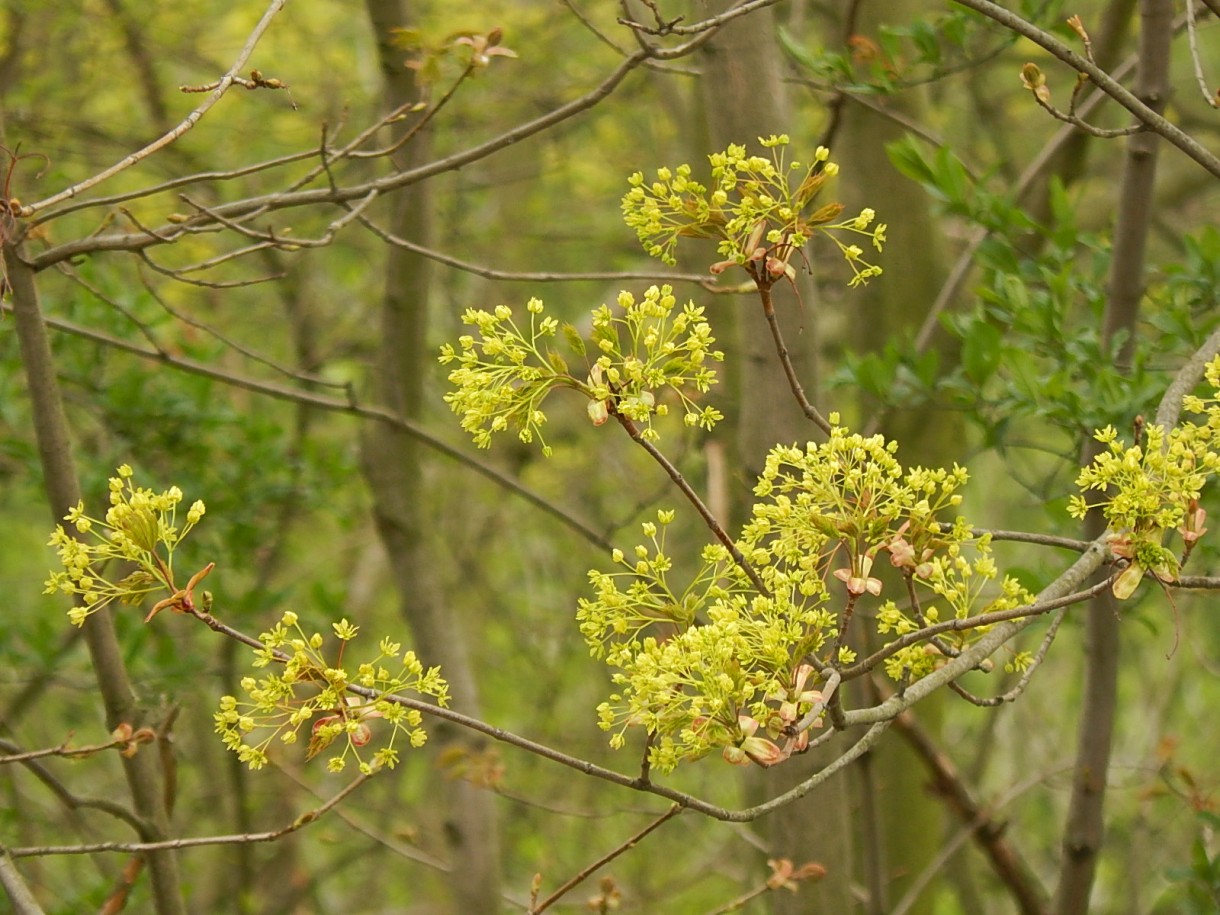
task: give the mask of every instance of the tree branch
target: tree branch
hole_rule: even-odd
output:
[[[466,450],[446,443],[419,425],[388,409],[361,405],[352,393],[347,399],[332,397],[226,371],[209,364],[178,356],[167,351],[151,350],[101,332],[60,319],[48,317],[44,321],[49,327],[157,362],[185,372],[274,398],[390,424],[417,438],[439,453],[462,464],[559,521],[599,549],[608,551],[613,547],[605,536],[574,515],[555,505],[496,467],[471,457]],[[13,307],[3,303],[0,311],[10,311]]]
[[[288,0],[273,0],[262,17],[248,37],[236,60],[208,97],[178,125],[148,145],[101,172],[50,197],[22,207],[21,216],[29,216],[69,199],[105,181],[172,143],[196,125],[230,88],[237,73],[243,68],[274,17],[284,6]]]
[[[1040,28],[990,0],[952,0],[957,4],[976,11],[1040,46],[1078,72],[1087,74],[1098,87],[1131,113],[1142,123],[1173,145],[1216,177],[1220,177],[1220,159],[1192,137],[1176,126],[1097,66]],[[1158,100],[1163,104],[1165,99]]]

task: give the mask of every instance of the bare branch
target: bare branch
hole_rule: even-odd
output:
[[[69,199],[105,181],[139,162],[178,139],[198,123],[202,118],[220,99],[235,81],[237,72],[243,68],[274,17],[283,7],[288,0],[273,0],[250,35],[231,68],[221,79],[210,95],[178,125],[140,150],[131,154],[111,167],[48,198],[22,207],[21,215],[29,216]]]
[[[753,0],[749,2],[743,2],[717,15],[687,26],[678,25],[683,17],[668,21],[663,20],[653,5],[648,4],[653,10],[656,20],[656,26],[648,26],[623,18],[618,19],[619,23],[639,33],[662,37],[668,35],[700,35],[719,28],[730,21],[763,8],[777,4],[781,0]]]
[[[13,858],[92,854],[105,852],[142,853],[157,851],[169,851],[206,846],[244,844],[276,841],[316,821],[352,794],[371,778],[373,774],[362,774],[322,805],[299,815],[288,825],[276,830],[254,833],[180,838],[151,842],[119,842],[85,843],[77,845],[53,845],[10,848],[9,853]]]
[[[0,884],[14,908],[14,915],[44,915],[44,910],[41,908],[14,864],[7,848],[0,846]]]
[[[463,167],[554,126],[595,106],[612,93],[629,73],[651,58],[672,59],[689,53],[704,42],[700,37],[680,46],[655,52],[641,50],[628,57],[596,87],[578,98],[484,142],[418,167],[347,187],[310,189],[266,194],[211,208],[210,213],[234,220],[274,210],[359,200],[372,191],[384,194]],[[138,251],[163,242],[142,232],[138,234],[111,234],[76,240],[52,248],[28,259],[29,265],[36,273],[65,259],[101,251]]]
[[[544,911],[606,864],[633,848],[649,834],[683,811],[681,804],[675,803],[665,812],[644,828],[634,834],[614,849],[583,868],[537,905],[531,905],[528,911],[530,915],[536,915]]]
[[[434,450],[466,466],[564,524],[598,549],[609,551],[612,546],[605,536],[574,515],[555,505],[496,467],[471,457],[466,450],[446,443],[419,425],[388,409],[360,405],[353,394],[345,400],[220,370],[214,366],[166,352],[150,350],[124,340],[57,318],[47,317],[44,322],[50,327],[184,371],[257,393],[330,411],[344,413],[391,424],[417,438]],[[2,304],[0,311],[11,311],[11,306]]]
[[[1085,73],[1100,88],[1151,130],[1165,139],[1216,177],[1220,177],[1220,158],[1184,131],[1165,118],[1093,63],[1077,53],[1050,34],[1010,11],[989,0],[953,0],[957,4],[976,11],[1034,42],[1080,73]]]
[[[358,221],[380,239],[389,244],[399,247],[453,268],[491,280],[534,283],[542,282],[641,280],[655,280],[665,282],[688,282],[700,284],[706,288],[715,284],[707,276],[700,274],[676,274],[651,271],[595,271],[575,273],[543,272],[509,272],[470,263],[404,239],[384,229],[362,215]]]

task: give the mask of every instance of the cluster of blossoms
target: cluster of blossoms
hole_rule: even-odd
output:
[[[761,265],[760,274],[776,278],[795,275],[789,259],[818,231],[835,241],[854,272],[851,286],[862,284],[883,271],[865,259],[861,246],[841,240],[840,234],[868,239],[878,252],[884,246],[886,225],[874,224],[875,212],[868,208],[852,219],[835,222],[843,210],[842,204],[832,203],[810,210],[823,185],[839,171],[826,148],[818,147],[810,164],[785,161],[786,134],[758,139],[761,145],[772,150],[771,158],[748,155],[744,146],[734,145],[709,157],[711,168],[710,188],[693,179],[690,165],[659,169],[651,183],[639,171],[629,177],[630,189],[621,201],[625,220],[636,232],[647,253],[670,265],[676,263],[674,252],[680,236],[719,239],[718,251],[724,259],[710,267],[715,274],[734,266]]]
[[[393,768],[399,760],[399,737],[418,749],[427,739],[420,712],[392,701],[388,695],[409,692],[431,696],[442,706],[447,703],[447,685],[437,666],[425,670],[413,651],[402,652],[400,644],[382,639],[377,656],[356,666],[354,677],[342,664],[345,647],[357,636],[358,628],[345,620],[331,625],[340,644],[335,662],[327,662],[322,652],[325,640],[320,632],[307,636],[290,610],[273,629],[258,636],[263,648],[256,652],[255,668],[282,664],[282,669],[258,679],[247,675],[240,684],[248,699],[224,696],[214,717],[215,729],[227,747],[253,770],[267,764],[267,749],[276,739],[285,744],[295,743],[302,728],[311,722],[307,758],[315,756],[341,740],[341,751],[328,759],[328,770],[342,772],[350,755],[364,774],[382,767]],[[389,725],[389,739],[370,755],[364,749],[374,736],[369,722],[379,718]]]
[[[563,328],[570,351],[586,365],[575,374],[563,356],[545,342],[556,336],[560,325],[554,317],[543,317],[543,302],[532,298],[527,306],[531,323],[525,332],[514,321],[510,307],[501,305],[492,311],[467,309],[462,322],[477,327],[479,335],[460,336],[457,348],[444,344],[439,358],[442,364],[457,363],[447,379],[458,388],[443,397],[479,447],[489,447],[493,434],[513,427],[523,442],[542,441],[544,454],[551,454],[540,431],[547,418],[541,407],[548,394],[558,388],[572,389],[587,397],[590,419],[599,426],[613,413],[644,425],[643,436],[654,441],[659,437],[652,424],[653,417],[666,415],[670,407],[658,397],[664,388],[676,393],[687,425],[710,429],[722,416],[713,407],[697,405],[689,392],[706,393],[717,379],[708,362],[723,360],[702,309],[689,302],[680,307],[670,285],[649,287],[639,301],[629,291],[618,294],[617,310],[604,305],[593,312],[592,344],[587,344],[572,327]]]
[[[116,600],[127,605],[137,603],[150,594],[166,590],[181,600],[190,600],[190,593],[208,569],[197,574],[182,592],[175,586],[173,570],[174,551],[205,513],[205,503],[196,500],[185,513],[185,523],[179,529],[177,511],[184,495],[176,485],[160,493],[134,485],[132,468],[125,464],[117,468],[117,476],[109,478],[109,507],[103,520],[86,515],[83,501],[70,510],[64,518],[84,539],[71,535],[59,524],[48,543],[56,548],[63,571],[54,571],[45,584],[44,594],[66,593],[80,595],[84,606],[75,606],[68,612],[72,624],[82,626],[88,616]],[[110,560],[130,561],[138,567],[119,582],[105,580],[98,567]]]
[[[1164,582],[1176,580],[1181,562],[1162,542],[1166,533],[1175,529],[1182,539],[1184,559],[1205,532],[1206,511],[1198,504],[1203,487],[1220,467],[1220,457],[1215,450],[1220,432],[1220,399],[1215,395],[1207,399],[1191,395],[1183,399],[1184,410],[1204,416],[1204,423],[1185,422],[1167,432],[1155,424],[1146,429],[1143,443],[1124,444],[1111,426],[1098,431],[1094,437],[1106,447],[1090,466],[1083,468],[1076,481],[1082,493],[1102,493],[1091,502],[1084,494],[1072,497],[1067,510],[1080,519],[1092,508],[1099,508],[1108,522],[1111,551],[1129,564],[1114,580],[1113,593],[1122,600],[1130,596],[1148,572]],[[1220,358],[1207,366],[1207,382],[1220,393]]]
[[[884,552],[906,587],[904,611],[891,599],[873,608],[879,633],[900,635],[941,619],[1014,608],[1032,602],[1032,596],[1008,577],[996,589],[984,587],[998,577],[987,537],[975,537],[964,520],[942,523],[937,515],[958,508],[965,469],[903,468],[885,439],[848,433],[832,415],[833,429],[827,443],[772,449],[754,493],[759,497],[736,545],[766,587],[764,594],[721,544],[704,547],[702,568],[685,588],[671,582],[672,558],[665,552],[663,530],[673,514],[664,512],[643,528],[650,543],[637,546],[632,557],[615,550],[616,572],[590,571],[595,596],[579,600],[578,619],[592,654],[609,664],[616,692],[599,707],[599,720],[615,747],[624,745],[626,728],[637,725],[651,735],[650,764],[663,771],[718,748],[727,761],[773,764],[805,749],[826,705],[815,687],[828,669],[854,662],[855,654],[842,629],[858,601],[878,598],[884,588],[873,562]],[[921,646],[902,648],[887,660],[888,674],[904,683],[926,675],[980,634],[981,627],[940,641],[934,653]]]

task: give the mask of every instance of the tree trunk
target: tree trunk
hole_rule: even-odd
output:
[[[12,285],[14,320],[27,382],[48,503],[57,524],[82,498],[72,451],[71,437],[61,398],[55,367],[43,320],[33,272],[19,258],[18,251],[6,245],[7,274]],[[131,684],[110,608],[91,615],[82,628],[105,713],[105,726],[110,732],[123,723],[134,729],[157,726],[138,703]],[[169,838],[169,816],[157,751],[150,746],[121,761],[136,813],[143,825],[140,838],[144,841],[160,841]],[[147,853],[143,858],[151,877],[153,902],[157,915],[185,915],[176,852],[167,850]]]
[[[468,642],[459,614],[444,602],[435,575],[436,546],[427,536],[425,505],[438,494],[426,486],[423,450],[414,439],[388,424],[371,425],[362,440],[362,466],[372,493],[376,526],[391,563],[400,593],[402,612],[411,625],[415,647],[425,664],[440,664],[451,689],[452,707],[474,717],[482,716]],[[388,249],[376,375],[381,402],[408,418],[420,417],[426,370],[436,363],[426,341],[429,262],[401,249]],[[433,790],[453,868],[449,884],[455,912],[495,913],[500,905],[499,844],[494,795],[465,781],[438,778]],[[367,0],[367,9],[379,46],[387,107],[394,108],[416,97],[412,72],[403,66],[403,53],[391,47],[389,29],[411,22],[407,3]],[[429,196],[424,185],[415,185],[396,196],[389,231],[400,237],[427,245],[429,234]],[[478,746],[463,733],[433,721],[430,726],[434,756],[449,748],[477,751]],[[397,154],[396,165],[403,170],[426,160],[431,150],[426,130]]]
[[[1104,803],[1117,701],[1120,640],[1117,607],[1108,593],[1091,601],[1086,619],[1084,704],[1080,711],[1077,756],[1074,769],[1072,794],[1063,841],[1063,862],[1054,907],[1055,915],[1086,915],[1104,835]],[[1143,297],[1146,243],[1151,223],[1158,139],[1151,131],[1131,136],[1119,193],[1119,204],[1104,331],[1107,342],[1124,332],[1128,335],[1118,357],[1119,367],[1129,368],[1140,301]],[[1141,0],[1140,70],[1136,92],[1145,103],[1158,112],[1164,109],[1169,88],[1168,73],[1173,4],[1167,0]],[[1095,515],[1089,518],[1088,536],[1097,536],[1104,528],[1104,522]],[[1088,462],[1096,452],[1097,442],[1089,442],[1083,457]]]
[[[849,99],[842,110],[840,132],[829,143],[833,159],[843,165],[840,190],[847,218],[866,206],[876,209],[879,221],[888,224],[888,242],[879,259],[885,272],[866,287],[848,291],[843,338],[857,354],[881,350],[891,341],[914,336],[935,300],[945,276],[944,256],[928,198],[921,188],[898,173],[889,161],[885,146],[901,138],[907,129],[895,120]],[[862,804],[864,836],[860,848],[861,866],[868,897],[865,911],[879,915],[906,892],[908,885],[936,856],[943,834],[944,812],[927,790],[925,768],[904,742],[889,739],[868,755],[860,767],[860,789],[872,802]],[[939,466],[962,458],[963,423],[957,414],[919,409],[877,415],[872,404],[861,403],[856,421],[863,431],[878,431],[899,443],[898,458],[907,466]],[[875,40],[880,23],[898,24],[918,20],[932,5],[921,0],[891,0],[881,3],[865,1],[853,7],[854,20],[842,23],[842,50],[850,52],[852,37]],[[917,89],[884,99],[884,104],[917,123],[923,119],[924,97]],[[942,696],[920,703],[918,722],[934,740],[940,729]],[[931,894],[925,892],[909,911],[917,915],[931,911]],[[860,631],[857,635],[865,645],[876,638],[875,633]],[[868,822],[868,811],[875,811],[876,823]]]
[[[701,90],[707,118],[710,149],[698,151],[700,157],[738,142],[755,148],[757,138],[792,131],[772,10],[764,9],[726,25],[703,49]],[[768,450],[779,443],[805,442],[816,433],[791,395],[757,296],[745,295],[718,307],[718,311],[733,316],[737,326],[726,338],[732,350],[727,361],[738,367],[730,379],[735,385],[738,421],[731,465],[736,468],[737,526],[744,520],[744,508]],[[827,877],[817,885],[803,886],[798,893],[769,893],[771,909],[777,915],[851,911],[852,849],[848,797],[844,780],[831,781],[765,819],[760,825],[765,833],[770,857],[791,858],[797,866],[814,859],[827,868]],[[802,282],[802,305],[778,284],[774,291],[791,358],[807,395],[814,399],[816,384],[813,321],[815,310],[812,283]],[[754,773],[748,790],[760,798],[778,795],[807,777],[846,749],[838,740],[832,745],[793,759],[773,769]],[[731,5],[723,0],[702,0],[696,5],[701,16],[712,15]],[[805,161],[813,150],[801,150],[793,154]]]

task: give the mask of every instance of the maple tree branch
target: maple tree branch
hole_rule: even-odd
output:
[[[174,142],[196,125],[232,86],[237,74],[245,65],[276,14],[282,10],[288,0],[273,0],[249,36],[233,64],[206,99],[175,127],[141,149],[129,155],[119,162],[87,179],[61,191],[54,195],[21,208],[21,216],[29,216],[69,199],[107,180]]]

